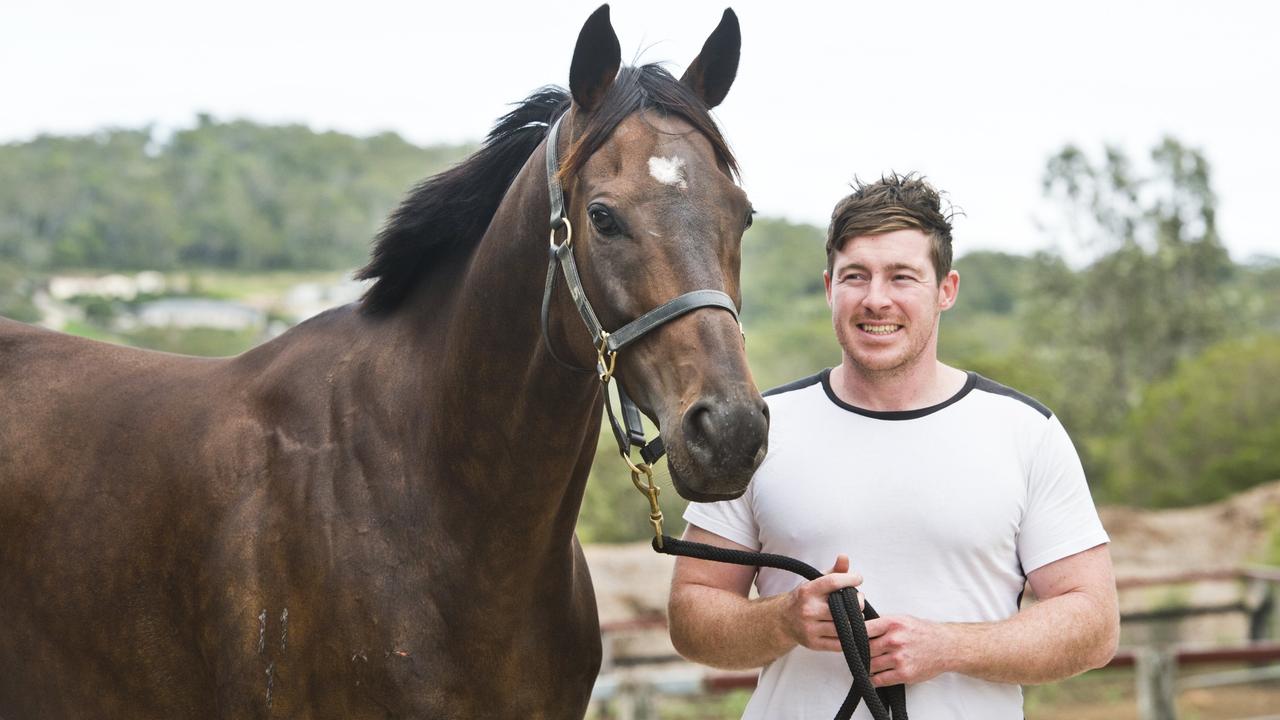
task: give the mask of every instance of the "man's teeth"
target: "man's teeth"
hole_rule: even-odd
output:
[[[860,324],[859,327],[866,332],[879,335],[885,335],[893,333],[901,327],[895,324],[882,325]]]

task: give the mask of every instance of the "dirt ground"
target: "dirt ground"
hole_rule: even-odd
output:
[[[1175,510],[1143,510],[1121,507],[1104,507],[1099,510],[1105,528],[1112,537],[1112,555],[1118,579],[1143,578],[1183,572],[1228,569],[1265,562],[1270,554],[1280,549],[1280,481],[1275,481],[1214,504]]]

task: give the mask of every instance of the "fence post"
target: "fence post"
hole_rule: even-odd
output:
[[[1258,578],[1253,580],[1251,584],[1255,587],[1260,586],[1261,599],[1257,607],[1249,613],[1249,639],[1254,642],[1265,640],[1272,634],[1280,630],[1280,624],[1276,620],[1280,615],[1277,611],[1276,592],[1276,584],[1267,579]]]
[[[1177,659],[1173,648],[1166,646],[1139,648],[1136,660],[1136,675],[1138,707],[1140,720],[1176,720],[1176,685]]]

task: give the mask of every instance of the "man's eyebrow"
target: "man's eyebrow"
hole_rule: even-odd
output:
[[[908,270],[920,275],[924,272],[922,267],[902,262],[896,262],[885,265],[884,270],[890,272],[894,272],[902,270]],[[869,271],[868,267],[860,263],[854,262],[850,262],[836,267],[836,274],[840,274],[850,270],[854,270]]]

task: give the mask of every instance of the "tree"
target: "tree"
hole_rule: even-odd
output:
[[[336,133],[316,133],[303,126],[265,126],[246,121],[221,122],[202,114],[195,125],[161,140],[150,128],[105,130],[79,137],[41,136],[31,141],[0,146],[0,257],[30,268],[173,269],[179,267],[220,267],[253,270],[350,268],[362,262],[378,226],[414,182],[464,157],[470,148],[458,145],[419,149],[390,132],[364,139]]]
[[[1076,147],[1068,146],[1050,159],[1044,179],[1044,192],[1066,210],[1068,233],[1094,257],[1080,272],[1073,272],[1059,252],[1039,255],[1036,287],[1026,319],[1029,339],[1072,392],[1086,395],[1076,399],[1076,424],[1099,434],[1118,427],[1130,410],[1140,403],[1144,386],[1168,375],[1174,367],[1240,327],[1233,326],[1232,299],[1226,288],[1234,268],[1216,230],[1216,198],[1211,188],[1209,165],[1201,152],[1168,137],[1151,150],[1149,168],[1140,172],[1120,149],[1108,146],[1097,163]]]
[[[1127,422],[1123,438],[1115,447],[1115,493],[1142,506],[1173,506],[1210,502],[1280,476],[1280,335],[1263,335],[1217,344],[1195,359],[1183,362],[1171,376],[1152,385]]]
[[[743,236],[741,278],[743,302],[741,317],[746,335],[748,358],[757,384],[764,390],[815,372],[840,362],[840,351],[832,333],[830,314],[824,298],[823,271],[826,265],[824,232],[817,227],[773,219],[760,219]]]

